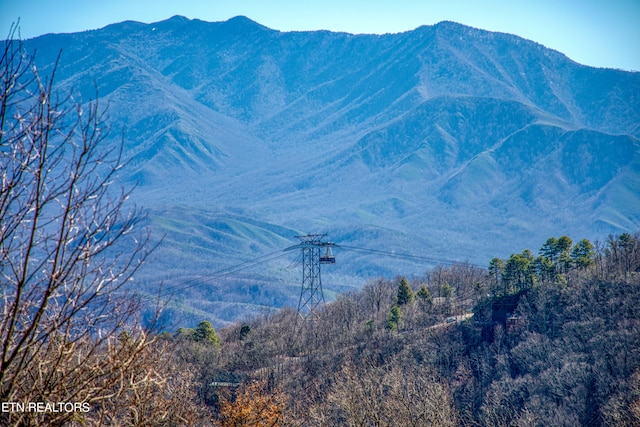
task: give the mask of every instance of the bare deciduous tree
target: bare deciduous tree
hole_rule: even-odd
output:
[[[356,364],[350,361],[337,375],[332,388],[328,394],[329,405],[321,410],[312,411],[312,415],[332,425],[362,426],[366,425],[389,426],[423,426],[427,425],[452,426],[456,424],[456,414],[453,408],[453,400],[447,386],[440,382],[428,368],[414,365],[408,366],[392,362],[384,366],[373,366],[366,363]]]
[[[163,370],[152,371],[149,352],[154,340],[140,328],[136,320],[139,303],[127,290],[127,284],[149,254],[148,235],[135,227],[143,217],[138,209],[126,207],[126,201],[130,193],[113,185],[123,164],[123,143],[108,144],[105,113],[96,100],[84,103],[70,96],[60,97],[54,89],[55,68],[46,78],[40,75],[32,57],[24,52],[22,43],[14,38],[16,30],[14,26],[0,54],[0,402],[85,402],[91,405],[93,415],[86,415],[88,420],[105,416],[104,408],[114,407],[114,399],[137,400],[133,408],[141,407],[143,394],[156,389],[168,394]],[[47,425],[63,425],[83,415],[69,412],[34,414],[13,411],[0,413],[0,424],[32,425],[46,419]]]

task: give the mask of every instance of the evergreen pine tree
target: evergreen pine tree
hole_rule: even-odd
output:
[[[425,285],[422,285],[416,295],[420,300],[429,305],[431,305],[433,301],[430,293],[428,289]]]
[[[397,299],[397,303],[399,306],[404,305],[410,303],[414,301],[415,297],[414,293],[405,277],[403,277],[400,282],[398,288]]]
[[[595,250],[593,246],[590,241],[586,239],[582,239],[575,245],[571,253],[571,257],[574,265],[579,268],[586,268],[594,264]]]
[[[201,321],[195,330],[193,337],[194,341],[207,343],[216,345],[220,345],[220,342],[215,330],[209,321]]]
[[[392,330],[398,330],[402,315],[399,307],[396,305],[391,308],[391,309],[387,317],[386,328]]]

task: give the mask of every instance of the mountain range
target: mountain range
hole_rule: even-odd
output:
[[[322,269],[327,300],[378,276],[421,273],[440,262],[468,262],[485,266],[493,256],[504,257],[528,245],[535,253],[548,237],[564,235],[602,241],[610,234],[640,230],[640,73],[587,67],[541,45],[510,34],[490,32],[447,21],[398,34],[360,35],[324,31],[279,33],[241,16],[219,23],[176,17],[150,24],[127,21],[92,31],[69,34],[50,34],[25,41],[25,48],[36,51],[36,62],[42,73],[51,71],[58,53],[63,50],[55,78],[60,91],[72,90],[86,102],[98,93],[101,104],[107,106],[112,141],[117,141],[123,128],[126,151],[131,160],[122,176],[124,185],[136,185],[132,200],[149,212],[147,224],[160,244],[139,280],[140,291],[152,294],[160,282],[172,297],[167,323],[193,323],[206,318],[216,325],[286,305],[296,306],[300,285],[300,253],[281,251],[297,242],[295,235],[324,232],[336,245],[337,264]]]

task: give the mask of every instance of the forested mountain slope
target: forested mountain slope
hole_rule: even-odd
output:
[[[209,342],[198,337],[205,325],[193,331],[183,329],[167,340],[176,344],[179,357],[199,367],[199,395],[224,426],[236,421],[272,417],[275,425],[343,425],[534,426],[541,425],[586,426],[636,426],[640,421],[640,317],[636,308],[640,299],[640,236],[625,234],[608,239],[600,248],[593,248],[585,239],[574,243],[566,236],[548,239],[536,255],[527,249],[504,260],[494,258],[489,272],[466,264],[437,268],[420,277],[371,281],[360,290],[341,297],[318,312],[314,320],[303,320],[291,309],[224,328]]]
[[[295,258],[280,258],[234,275],[219,276],[224,269],[289,247],[297,234],[328,232],[332,240],[356,247],[451,260],[466,260],[486,266],[486,254],[516,251],[516,241],[539,245],[549,234],[569,233],[602,240],[610,233],[635,232],[640,226],[640,73],[586,67],[571,61],[560,53],[512,35],[482,31],[447,21],[400,34],[360,35],[325,32],[277,32],[243,17],[212,23],[175,17],[152,24],[125,22],[83,33],[46,35],[25,42],[26,51],[36,51],[36,63],[46,75],[62,48],[56,79],[60,91],[73,89],[84,101],[97,94],[108,108],[114,141],[123,129],[127,153],[132,159],[120,177],[125,184],[138,184],[131,201],[149,210],[149,223],[157,240],[164,236],[146,273],[139,277],[140,289],[153,294],[160,280],[175,293],[178,315],[209,316],[218,324],[258,310],[296,304],[299,273],[286,268]],[[396,274],[399,267],[419,275],[430,263],[343,251],[331,275],[324,275],[326,289],[337,291],[360,285],[362,278]]]

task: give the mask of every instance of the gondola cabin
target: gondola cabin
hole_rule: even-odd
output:
[[[324,254],[320,256],[320,263],[323,264],[333,264],[337,261],[335,261],[335,257],[332,253],[331,248],[330,246],[327,246]]]

